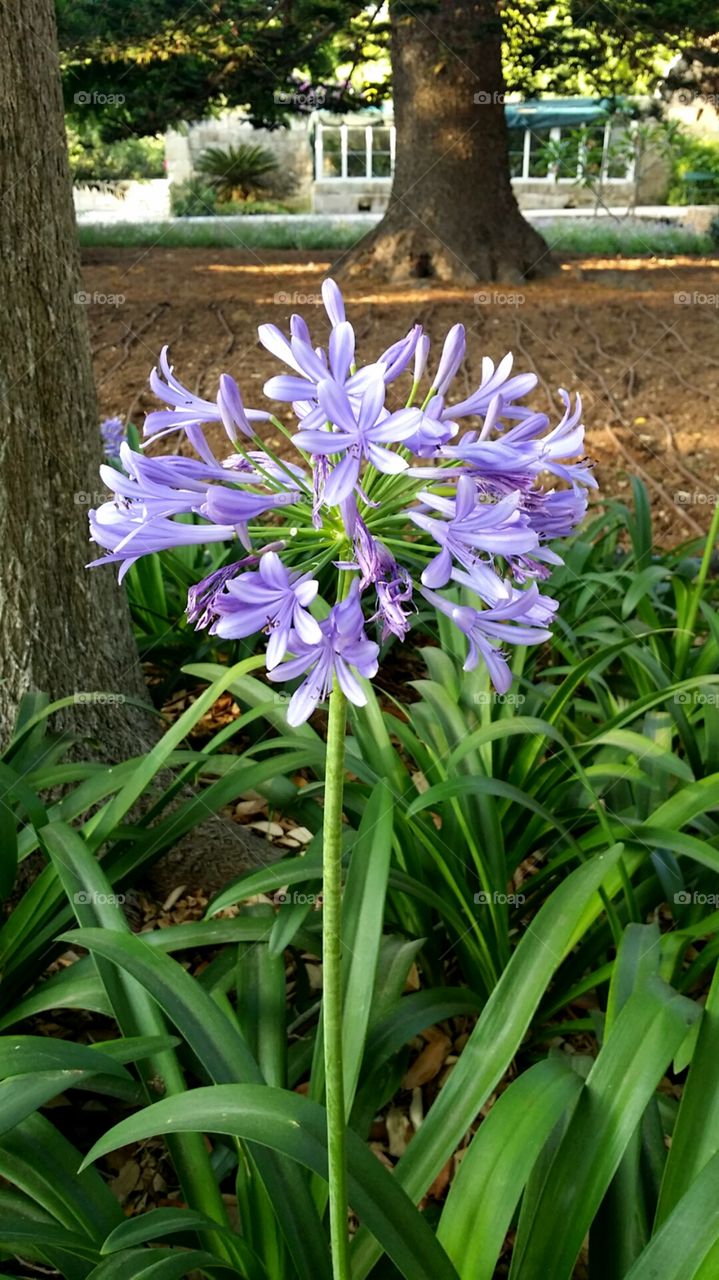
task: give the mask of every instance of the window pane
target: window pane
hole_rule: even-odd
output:
[[[547,177],[549,166],[548,156],[544,152],[549,139],[549,130],[531,130],[530,138],[529,177]]]
[[[366,144],[365,131],[363,127],[349,127],[347,133],[348,158],[347,165],[347,173],[349,177],[365,177],[367,173],[366,154]]]
[[[324,128],[322,133],[323,153],[323,176],[328,178],[339,177],[341,173],[341,149],[339,128]]]
[[[509,159],[511,177],[521,178],[523,171],[524,139],[524,129],[520,128],[508,129]]]
[[[378,178],[391,178],[390,128],[386,126],[374,126],[372,136],[373,147],[372,154],[372,176]]]
[[[372,176],[378,178],[391,178],[391,155],[389,151],[382,151],[380,152],[373,150],[372,161]]]
[[[611,129],[605,159],[605,171],[607,177],[622,179],[626,177],[632,151],[631,138],[628,130],[623,125],[614,125]]]

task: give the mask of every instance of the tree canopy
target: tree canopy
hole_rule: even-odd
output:
[[[386,37],[386,18],[381,17],[381,5],[370,8],[350,0],[282,0],[277,3],[259,3],[249,0],[217,0],[185,8],[170,0],[138,0],[129,7],[126,0],[56,0],[66,109],[80,126],[91,121],[107,140],[131,133],[152,134],[174,124],[203,117],[225,107],[246,107],[255,123],[271,126],[283,122],[292,111],[306,109],[308,102],[347,108],[357,97],[351,85],[351,68],[360,60],[377,56]],[[342,81],[336,78],[338,66],[350,68]]]
[[[374,84],[358,84],[355,68],[380,59],[387,68],[388,19],[385,5],[340,0],[214,0],[186,8],[168,0],[56,0],[66,108],[78,128],[93,127],[106,141],[133,134],[153,134],[184,121],[197,119],[227,107],[245,108],[255,123],[272,126],[285,122],[289,114],[317,105],[340,110],[377,101],[389,91],[388,77],[379,76]],[[552,0],[508,0],[498,3],[493,21],[502,25],[504,36],[504,71],[508,91],[611,95],[652,90],[679,54],[712,60],[711,38],[716,26],[716,0]],[[425,0],[404,6],[408,15],[437,12],[443,0]]]
[[[541,92],[591,94],[610,97],[630,93],[651,92],[665,76],[670,63],[688,50],[694,50],[717,30],[716,0],[611,0],[611,4],[601,0],[509,0],[503,10],[505,37],[505,76],[508,88],[530,96]]]

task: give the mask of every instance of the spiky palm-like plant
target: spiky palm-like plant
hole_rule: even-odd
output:
[[[258,145],[241,144],[234,147],[208,147],[199,157],[195,167],[198,174],[204,177],[222,199],[245,199],[258,190],[265,189],[279,171],[277,159],[268,148]]]

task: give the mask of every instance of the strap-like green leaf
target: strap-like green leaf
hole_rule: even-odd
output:
[[[719,1152],[705,1166],[655,1234],[628,1274],[625,1280],[713,1280],[717,1276],[715,1247],[719,1236]],[[705,1271],[702,1265],[710,1251],[714,1254],[712,1267]]]
[[[597,890],[616,867],[624,849],[619,845],[574,870],[555,890],[532,921],[486,1005],[452,1073],[397,1167],[394,1176],[412,1199],[419,1200],[441,1168],[456,1149],[515,1054],[555,970],[602,909]],[[353,1245],[353,1274],[356,1280],[366,1276],[379,1255],[376,1244],[360,1231]]]
[[[81,1155],[42,1115],[33,1114],[12,1129],[0,1142],[0,1176],[33,1200],[67,1230],[81,1233],[90,1245],[100,1246],[109,1233],[123,1218],[120,1206],[96,1170],[90,1169],[78,1174]]]
[[[161,1248],[148,1249],[131,1249],[105,1259],[89,1273],[87,1280],[164,1280],[184,1280],[189,1275],[199,1274],[223,1277],[233,1280],[246,1274],[211,1253],[200,1250]]]
[[[512,1280],[569,1280],[582,1242],[629,1142],[662,1075],[699,1012],[698,1007],[653,978],[627,1000],[599,1054],[536,1198],[523,1204],[511,1271]]]
[[[719,1150],[719,967],[716,967],[708,996],[687,1080],[684,1088],[662,1183],[656,1221],[657,1226],[661,1225],[686,1193],[701,1170]]]
[[[327,1178],[326,1113],[322,1107],[296,1094],[258,1085],[218,1085],[191,1091],[180,1099],[164,1100],[121,1122],[99,1140],[86,1159],[86,1163],[117,1147],[157,1134],[190,1130],[230,1134],[280,1152],[322,1176]],[[361,1140],[349,1130],[348,1137],[349,1198],[354,1209],[407,1280],[457,1280],[456,1273],[428,1225],[394,1179]]]
[[[68,937],[132,975],[154,999],[175,1024],[213,1079],[221,1083],[243,1078],[257,1084],[262,1081],[259,1068],[235,1026],[207,993],[178,963],[149,946],[142,937],[99,929],[82,929]],[[304,1175],[272,1154],[258,1152],[262,1178],[278,1211],[278,1219],[296,1263],[308,1280],[316,1280],[329,1274],[323,1232]]]
[[[346,1111],[350,1114],[361,1067],[372,1001],[384,920],[384,907],[392,844],[393,822],[393,800],[388,786],[382,781],[374,789],[367,804],[352,850],[343,898],[343,962],[344,996],[343,1040]]]
[[[493,1106],[467,1150],[452,1185],[441,1216],[438,1237],[461,1276],[475,1280],[491,1280],[517,1205],[533,1165],[558,1120],[573,1104],[582,1087],[582,1080],[567,1060],[557,1057],[535,1065],[514,1081]]]

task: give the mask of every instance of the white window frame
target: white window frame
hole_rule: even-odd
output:
[[[348,177],[348,136],[349,126],[345,123],[327,126],[318,120],[315,127],[314,152],[314,176],[316,181],[346,181]],[[582,160],[582,148],[579,152],[575,176],[559,176],[556,164],[550,164],[546,176],[530,176],[532,128],[526,127],[524,131],[521,174],[512,177],[512,182],[521,182],[533,184],[572,184],[581,176]],[[374,134],[377,128],[389,127],[390,172],[394,173],[396,152],[396,129],[394,125],[366,125],[364,129],[365,139],[365,175],[358,175],[358,180],[373,179]],[[328,175],[324,173],[324,133],[338,130],[340,141],[340,173]],[[623,177],[610,177],[606,175],[606,159],[612,131],[612,121],[607,119],[604,127],[601,181],[607,184],[616,184],[633,181],[635,164],[633,157],[628,163]],[[555,126],[549,129],[550,140],[559,143],[562,135],[562,128]]]
[[[340,181],[348,179],[348,140],[349,128],[363,126],[349,126],[345,123],[334,125],[326,125],[317,120],[315,127],[314,150],[314,173],[315,181]],[[373,179],[374,157],[374,136],[377,128],[389,128],[389,141],[390,171],[394,173],[396,150],[396,129],[394,125],[377,124],[364,126],[365,154],[365,173],[358,176],[358,180]],[[340,162],[340,172],[336,174],[324,174],[324,134],[338,131],[340,144],[339,158]],[[381,154],[385,154],[384,147]]]
[[[556,164],[550,164],[546,176],[532,176],[529,172],[531,157],[531,128],[524,128],[522,173],[512,177],[512,182],[521,182],[533,184],[551,183],[566,185],[575,183],[581,176],[583,149],[580,145],[576,173],[572,176],[559,176]],[[604,125],[601,180],[605,184],[619,184],[633,181],[635,164],[633,159],[627,164],[624,175],[620,177],[610,177],[606,175],[607,152],[611,136],[612,123],[609,118]],[[557,142],[561,141],[562,131],[561,127],[554,126],[549,129],[550,141]]]

